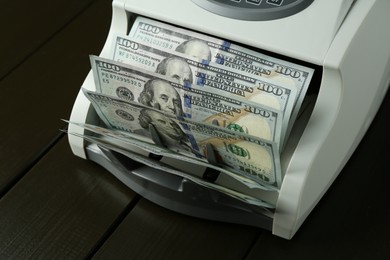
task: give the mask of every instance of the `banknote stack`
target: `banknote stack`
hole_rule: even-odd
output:
[[[83,89],[85,95],[91,103],[104,126],[90,125],[77,122],[68,122],[81,126],[93,134],[81,136],[89,141],[123,153],[134,159],[175,174],[181,175],[209,188],[215,189],[252,204],[268,207],[273,206],[243,193],[216,184],[193,174],[178,171],[162,162],[148,159],[151,154],[172,158],[211,168],[253,189],[277,191],[280,187],[283,179],[280,163],[280,156],[292,127],[300,109],[314,71],[313,69],[276,58],[227,41],[142,17],[137,17],[128,35],[116,34],[112,36],[112,49],[109,57],[90,56],[90,60],[95,84],[95,91]]]

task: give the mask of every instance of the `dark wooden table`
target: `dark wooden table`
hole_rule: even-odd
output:
[[[0,44],[0,218],[0,259],[223,259],[390,259],[390,210],[389,206],[390,192],[389,162],[390,128],[387,123],[390,112],[390,96],[386,97],[378,114],[363,140],[342,172],[291,241],[274,236],[268,231],[252,227],[209,221],[178,214],[147,201],[129,189],[103,168],[92,162],[74,156],[71,152],[67,138],[60,130],[67,126],[60,119],[68,119],[75,99],[81,85],[90,68],[88,54],[99,54],[107,36],[111,19],[111,1],[107,0],[42,0],[38,1],[1,1],[0,16],[1,39]]]

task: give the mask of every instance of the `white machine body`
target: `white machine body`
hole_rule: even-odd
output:
[[[228,18],[208,11],[200,7],[190,0],[114,0],[112,24],[107,39],[100,56],[108,58],[112,42],[112,35],[116,33],[127,33],[131,27],[131,17],[141,15],[221,38],[250,46],[317,66],[323,71],[318,93],[314,106],[304,122],[291,132],[290,139],[282,155],[283,182],[280,191],[273,195],[276,201],[276,208],[273,214],[272,234],[288,239],[292,238],[303,222],[345,165],[371,123],[385,95],[390,82],[390,14],[390,0],[314,0],[308,7],[297,13],[280,19],[261,21],[251,21]],[[89,102],[80,91],[74,106],[70,120],[78,122],[93,122],[96,118]],[[87,160],[84,139],[69,135],[69,141],[74,154]],[[84,88],[95,90],[91,71],[83,84]],[[83,133],[81,129],[71,125],[68,130]]]

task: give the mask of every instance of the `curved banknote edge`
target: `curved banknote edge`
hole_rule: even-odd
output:
[[[97,92],[111,96],[115,96],[126,101],[136,101],[148,106],[153,106],[153,104],[158,104],[159,108],[165,112],[175,114],[199,122],[216,125],[242,132],[264,139],[270,140],[279,144],[281,136],[283,116],[280,111],[259,104],[256,106],[243,100],[233,99],[226,96],[206,91],[203,88],[196,85],[187,84],[184,86],[172,80],[159,74],[126,64],[118,62],[92,55],[90,55],[91,65]]]
[[[216,63],[203,60],[177,52],[170,52],[166,50],[155,48],[144,43],[135,41],[133,38],[118,34],[113,34],[114,37],[111,56],[113,60],[139,67],[140,68],[159,73],[172,78],[182,85],[190,84],[200,86],[206,91],[220,95],[225,95],[232,99],[243,99],[247,102],[256,105],[261,104],[282,112],[283,118],[281,144],[284,140],[297,93],[297,89],[293,80],[286,78],[282,78],[283,84],[279,84],[274,78],[279,76],[277,75],[271,79],[236,70]]]
[[[83,89],[85,95],[90,100],[98,115],[108,127],[129,132],[152,139],[156,143],[160,143],[175,152],[205,162],[210,161],[207,152],[210,145],[216,154],[215,159],[221,166],[237,174],[253,180],[263,185],[273,186],[279,189],[281,183],[280,156],[276,143],[219,127],[204,124],[188,120],[181,120],[170,114],[162,113],[161,111],[132,102],[128,102],[112,97]],[[157,132],[157,137],[150,131],[151,125]]]
[[[143,164],[147,166],[173,174],[184,178],[195,183],[200,185],[217,191],[244,202],[253,205],[267,208],[272,209],[276,206],[262,200],[245,194],[210,182],[201,179],[197,177],[176,169],[164,163],[159,161],[153,160],[142,155],[126,150],[120,148],[107,142],[103,139],[96,136],[85,134],[83,135],[71,132],[66,132],[69,134],[78,136],[89,142],[94,143],[104,148],[120,153],[133,160]]]
[[[62,120],[70,124],[72,124],[82,128],[100,136],[104,137],[111,141],[112,144],[116,144],[119,148],[127,150],[134,150],[134,146],[139,150],[145,151],[149,154],[150,153],[160,156],[163,156],[183,161],[190,163],[199,165],[203,167],[207,167],[218,171],[231,177],[237,181],[243,184],[247,187],[251,189],[259,189],[267,191],[273,191],[277,190],[275,187],[267,185],[262,185],[252,180],[236,174],[224,168],[201,161],[175,153],[168,149],[164,147],[157,146],[148,138],[137,135],[130,132],[126,132],[121,130],[110,129],[103,127],[90,124],[74,122],[66,120]]]

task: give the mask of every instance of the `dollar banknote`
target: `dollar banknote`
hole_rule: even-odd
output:
[[[280,188],[281,180],[280,157],[277,145],[273,142],[211,125],[206,125],[198,122],[187,120],[178,120],[174,115],[165,113],[150,107],[147,107],[138,103],[127,101],[90,91],[84,89],[84,93],[91,102],[98,115],[108,127],[125,131],[149,138],[158,145],[166,147],[173,152],[205,162],[218,165],[229,170],[234,173],[262,184]]]
[[[75,135],[82,138],[88,142],[97,144],[100,149],[105,149],[110,151],[114,151],[123,155],[137,162],[155,169],[162,171],[185,178],[184,182],[185,181],[190,181],[200,185],[222,193],[241,201],[253,205],[267,208],[271,209],[276,207],[272,204],[260,199],[226,187],[207,181],[195,176],[193,176],[185,172],[178,170],[171,166],[160,161],[154,160],[150,158],[144,156],[121,148],[108,142],[103,138],[97,136],[86,134],[82,135],[75,133],[71,132],[67,132],[68,134]]]
[[[292,81],[297,89],[293,111],[291,117],[293,122],[299,110],[311,80],[314,73],[314,69],[264,54],[220,38],[215,37],[196,32],[176,26],[168,24],[144,17],[138,16],[135,20],[128,35],[137,41],[144,42],[154,47],[184,53],[192,56],[211,61],[235,69],[239,71],[274,79],[281,85],[288,84]]]
[[[255,106],[251,103],[243,102],[242,100],[232,99],[222,95],[205,91],[202,87],[195,85],[188,84],[184,86],[160,74],[122,63],[91,55],[90,60],[97,92],[130,101],[136,101],[142,104],[156,108],[167,113],[172,113],[179,117],[183,116],[198,122],[215,125],[237,131],[242,132],[261,138],[273,141],[279,144],[281,138],[283,117],[280,111],[264,106],[259,105]]]
[[[259,105],[266,106],[281,111],[283,117],[282,130],[282,140],[284,137],[294,104],[297,93],[294,81],[284,81],[283,85],[277,84],[273,80],[235,70],[216,63],[203,60],[177,52],[170,52],[166,50],[158,49],[141,42],[137,42],[133,38],[115,33],[112,50],[112,56],[113,60],[128,64],[161,74],[174,79],[180,84],[184,86],[190,84],[203,87],[205,91],[228,97],[232,99],[241,99],[254,105]]]

